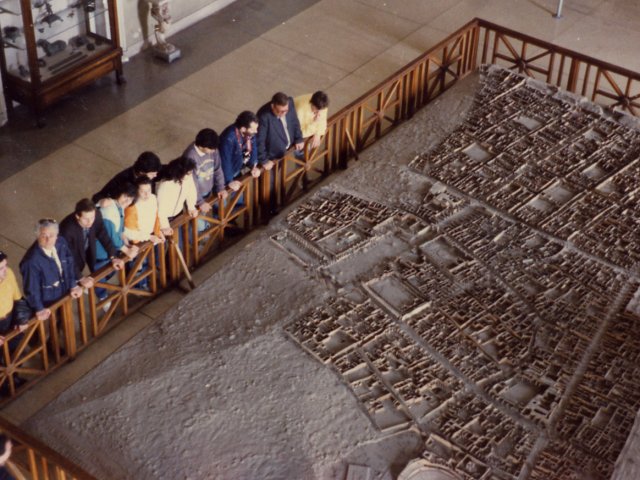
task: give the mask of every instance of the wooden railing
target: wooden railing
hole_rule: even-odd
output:
[[[274,201],[277,206],[287,205],[315,184],[336,170],[346,168],[349,160],[358,159],[358,154],[466,76],[475,71],[480,63],[494,63],[587,97],[594,102],[635,115],[640,113],[640,74],[476,18],[329,118],[327,132],[318,148],[305,147],[303,158],[298,159],[291,153],[275,163],[275,167],[255,179],[249,175],[241,178],[242,187],[223,202],[211,198],[212,211],[193,220],[184,214],[172,222],[175,242],[155,247],[149,244],[142,245],[141,252],[130,269],[117,272],[108,283],[102,280],[114,273],[108,266],[92,274],[108,292],[107,300],[98,301],[93,288],[81,299],[64,298],[51,307],[53,314],[46,322],[31,321],[27,330],[21,334],[18,347],[11,350],[8,343],[19,334],[9,334],[2,348],[2,364],[0,368],[0,386],[4,392],[3,403],[9,401],[59,366],[72,359],[111,327],[163,291],[176,285],[185,274],[177,252],[178,247],[189,269],[193,269],[229,244],[229,233],[235,238],[268,219],[268,211]],[[149,289],[138,288],[143,275],[148,279]],[[19,388],[14,380],[17,374],[28,381]],[[147,269],[142,273],[138,271],[146,258]]]
[[[69,461],[33,437],[27,434],[0,417],[0,432],[6,435],[11,441],[13,445],[12,454],[6,467],[17,480],[25,479],[34,480],[96,480],[93,476]]]
[[[570,92],[584,96],[590,100],[605,107],[622,111],[635,116],[640,115],[640,73],[593,58],[497,25],[483,20],[475,20],[477,26],[480,62],[500,65],[514,70],[524,75],[536,78]]]

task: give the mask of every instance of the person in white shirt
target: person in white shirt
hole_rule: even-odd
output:
[[[158,214],[161,232],[165,235],[172,235],[173,233],[169,222],[183,212],[185,204],[190,217],[195,219],[198,215],[198,209],[196,208],[197,192],[193,177],[193,172],[195,169],[195,165],[192,160],[182,157],[173,160],[161,170],[159,182],[157,186]]]

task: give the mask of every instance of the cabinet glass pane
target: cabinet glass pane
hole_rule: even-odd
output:
[[[30,73],[28,69],[28,61],[27,50],[23,27],[23,23],[20,4],[19,0],[2,0],[0,3],[0,29],[2,37],[2,45],[4,52],[8,73],[26,80],[30,80]]]
[[[105,0],[31,0],[39,67],[42,81],[75,67],[89,58],[110,49],[112,45],[112,41],[109,20],[109,14]]]

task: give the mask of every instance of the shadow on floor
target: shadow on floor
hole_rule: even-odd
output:
[[[171,64],[167,64],[146,52],[136,55],[123,67],[127,83],[121,86],[117,86],[114,74],[106,76],[62,99],[45,112],[46,127],[39,129],[35,126],[35,119],[29,109],[21,105],[16,107],[9,123],[0,129],[0,182],[6,179],[52,152],[135,106],[191,74],[199,70],[318,2],[320,0],[237,0],[223,10],[170,37],[170,41],[181,48],[182,58]]]

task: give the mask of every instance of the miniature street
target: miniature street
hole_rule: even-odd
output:
[[[287,331],[306,351],[335,371],[352,391],[377,429],[391,433],[417,426],[426,439],[423,457],[448,466],[469,479],[486,478],[524,479],[609,478],[640,407],[638,311],[626,310],[640,283],[636,265],[640,257],[637,182],[640,165],[640,133],[598,113],[593,107],[502,70],[493,69],[482,87],[465,122],[432,151],[415,159],[409,167],[435,182],[419,209],[368,202],[347,194],[323,191],[288,215],[287,230],[273,238],[305,268],[334,285],[336,297],[287,326]],[[340,259],[363,256],[350,262],[368,262],[375,245],[395,240],[398,257],[378,263],[345,279]]]

